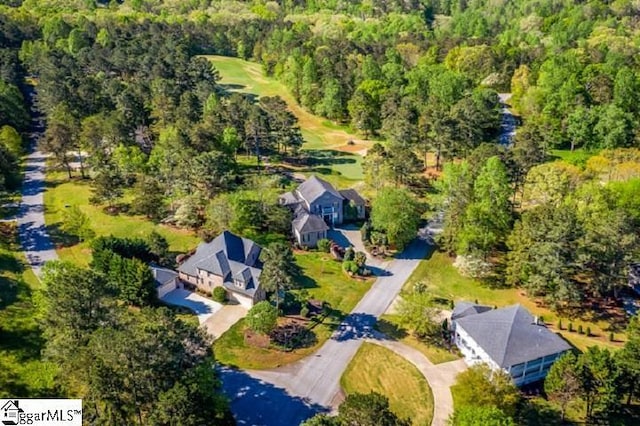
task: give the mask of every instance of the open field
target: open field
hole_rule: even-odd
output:
[[[357,153],[364,151],[372,145],[371,141],[361,139],[356,135],[350,132],[346,126],[340,126],[325,119],[314,115],[299,106],[291,94],[283,84],[272,78],[264,76],[261,65],[236,58],[217,56],[207,56],[219,71],[221,75],[221,85],[229,90],[252,94],[259,96],[280,96],[286,101],[290,110],[297,116],[305,142],[303,147],[315,160],[318,167],[314,167],[315,171],[327,175],[331,175],[330,171],[351,180],[362,180],[361,156]],[[299,170],[305,174],[311,170]],[[348,141],[353,141],[353,145],[349,145]]]
[[[433,415],[434,404],[432,392],[426,380],[415,366],[386,348],[370,343],[363,343],[342,376],[341,385],[347,395],[353,393],[368,393],[374,391],[389,397],[390,409],[401,418],[409,418],[413,425],[430,425]]]
[[[178,253],[185,252],[197,246],[199,240],[193,232],[154,224],[144,217],[121,214],[114,216],[105,213],[102,207],[90,204],[91,190],[88,181],[83,181],[78,179],[68,180],[65,173],[57,172],[48,172],[47,177],[47,190],[44,195],[45,211],[45,220],[61,260],[68,260],[80,265],[86,265],[90,259],[90,250],[87,243],[77,243],[60,232],[59,228],[64,216],[64,212],[67,207],[76,205],[86,214],[90,217],[92,226],[97,236],[113,235],[119,237],[138,237],[145,238],[154,230],[166,237],[170,245],[170,251]]]
[[[328,254],[316,252],[297,252],[294,257],[304,273],[298,285],[307,291],[311,298],[329,302],[333,310],[333,314],[326,318],[324,322],[313,328],[317,341],[313,346],[286,352],[271,348],[258,348],[246,343],[244,337],[244,320],[241,320],[215,342],[214,347],[216,358],[222,363],[247,369],[269,369],[294,362],[307,356],[320,347],[329,337],[344,315],[350,312],[371,286],[373,279],[363,281],[350,278],[341,270],[341,263],[334,260]]]
[[[2,230],[0,237],[0,397],[36,397],[40,395],[54,396],[54,377],[56,370],[54,365],[41,360],[41,352],[44,347],[44,341],[36,319],[37,312],[34,300],[40,283],[26,263],[17,243],[13,222],[0,223]]]
[[[523,290],[512,288],[506,288],[494,289],[473,279],[461,276],[453,265],[451,259],[444,253],[434,252],[431,256],[421,262],[407,282],[404,289],[410,289],[413,284],[419,281],[425,282],[429,291],[437,297],[458,301],[463,300],[499,307],[520,303],[533,314],[543,318],[548,327],[552,330],[558,332],[556,325],[560,317],[554,312],[526,296]],[[580,350],[585,350],[588,346],[597,345],[604,347],[617,348],[621,347],[624,336],[623,330],[617,330],[615,334],[616,342],[608,342],[610,324],[606,321],[588,318],[571,318],[561,317],[564,330],[559,332],[566,340]],[[576,331],[581,324],[584,330],[589,326],[594,336],[590,337],[565,330],[571,321]]]

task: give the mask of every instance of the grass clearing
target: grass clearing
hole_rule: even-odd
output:
[[[11,222],[1,223],[2,231],[0,238],[0,397],[23,397],[52,396],[56,395],[54,388],[55,365],[41,360],[41,354],[45,343],[36,319],[37,312],[33,297],[41,284],[27,264],[17,242],[15,224]]]
[[[296,261],[303,271],[303,277],[299,284],[302,288],[307,290],[312,298],[329,302],[334,310],[340,310],[344,315],[351,311],[370,288],[374,280],[373,278],[362,280],[349,277],[342,269],[342,264],[327,253],[299,251],[295,253]]]
[[[47,189],[44,195],[45,213],[45,220],[58,254],[61,259],[70,261],[79,265],[87,265],[90,259],[90,249],[88,243],[75,243],[58,230],[63,219],[65,209],[69,206],[77,206],[90,217],[92,227],[97,236],[136,237],[146,238],[154,229],[169,241],[171,252],[182,253],[192,249],[198,244],[199,240],[193,232],[155,224],[141,216],[132,216],[124,214],[113,216],[105,213],[102,207],[90,204],[91,190],[89,182],[78,179],[68,180],[64,172],[48,172],[47,177]]]
[[[307,290],[311,298],[326,301],[330,303],[334,313],[313,329],[316,336],[317,342],[312,346],[287,352],[272,348],[259,348],[246,343],[244,336],[245,325],[243,320],[238,322],[215,342],[214,349],[217,360],[224,364],[231,365],[245,369],[267,369],[274,368],[297,361],[307,356],[316,350],[327,340],[338,325],[343,316],[350,312],[371,286],[373,279],[363,281],[348,277],[342,270],[341,263],[334,260],[329,254],[317,252],[295,252],[295,258],[303,273],[301,280],[298,284],[302,288]]]
[[[316,166],[313,171],[326,175],[337,174],[349,180],[356,181],[363,179],[361,163],[362,156],[357,153],[367,149],[373,145],[371,141],[361,139],[350,131],[347,127],[334,123],[310,113],[299,105],[285,86],[273,78],[264,76],[261,65],[236,58],[212,55],[207,57],[219,71],[222,78],[220,84],[228,90],[260,96],[280,96],[286,101],[290,109],[297,118],[305,141],[303,148],[314,158]]]
[[[419,265],[405,285],[405,290],[410,289],[417,281],[424,281],[428,286],[428,291],[432,292],[434,296],[455,301],[464,300],[492,306],[502,307],[519,303],[535,315],[543,318],[548,327],[555,332],[559,332],[567,341],[578,349],[583,351],[589,346],[595,345],[616,349],[622,346],[624,334],[621,330],[615,333],[616,342],[609,342],[608,338],[611,326],[607,321],[592,319],[588,317],[578,318],[560,317],[554,312],[526,296],[523,290],[512,288],[504,288],[494,289],[476,280],[461,276],[452,264],[452,260],[445,253],[435,252],[426,259],[421,261]],[[581,324],[585,331],[590,326],[593,336],[590,337],[566,330],[570,321],[576,331]],[[563,325],[563,331],[557,330],[557,323],[561,318]]]
[[[392,314],[385,314],[377,322],[376,327],[378,330],[391,338],[401,342],[419,351],[429,359],[433,364],[438,364],[457,360],[461,357],[443,348],[432,345],[420,340],[401,326],[398,315]]]
[[[371,343],[363,343],[345,371],[340,382],[346,394],[377,392],[388,397],[391,410],[401,418],[409,418],[413,425],[430,425],[433,417],[434,404],[432,392],[426,380],[416,367],[400,356],[385,348]]]
[[[312,330],[316,336],[317,342],[313,346],[298,349],[287,352],[271,348],[260,348],[246,343],[244,338],[245,320],[241,319],[219,338],[214,343],[213,347],[216,360],[223,364],[244,369],[270,369],[289,364],[299,360],[309,355],[315,351],[330,337],[333,330],[337,324],[332,322],[327,318],[324,323],[317,326]]]
[[[597,152],[588,151],[580,148],[573,151],[569,150],[551,150],[551,157],[560,160],[564,161],[573,165],[581,167],[585,165],[587,160],[592,156],[597,154]]]

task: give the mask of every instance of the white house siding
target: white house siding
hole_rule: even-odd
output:
[[[520,364],[509,367],[508,372],[512,377],[514,382],[518,387],[526,384],[531,383],[544,379],[548,373],[552,365],[555,361],[563,352],[560,352]]]
[[[501,369],[511,375],[514,382],[517,386],[521,386],[541,380],[545,378],[551,366],[555,361],[563,352],[550,355],[523,363],[512,366],[506,369],[502,368],[490,358],[488,354],[465,332],[463,328],[458,325],[455,329],[455,343],[463,355],[466,363],[469,365],[473,365],[481,363],[487,363],[493,370]]]
[[[486,363],[493,369],[498,369],[500,368],[482,348],[470,337],[460,325],[457,325],[455,329],[455,342],[464,357],[465,361],[468,365],[473,365],[481,363]]]

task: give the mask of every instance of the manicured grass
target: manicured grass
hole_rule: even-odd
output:
[[[33,299],[40,283],[26,263],[15,238],[15,234],[7,234],[3,233],[0,243],[0,397],[20,397],[55,396],[54,383],[55,365],[41,360],[41,353],[44,347],[44,341],[36,319],[37,310]],[[14,224],[3,223],[1,228],[5,230]]]
[[[245,327],[244,320],[238,322],[215,342],[214,351],[217,359],[222,363],[246,369],[269,369],[294,362],[307,356],[320,347],[330,336],[342,317],[350,312],[369,289],[373,279],[363,281],[350,278],[342,271],[341,263],[334,260],[328,254],[316,252],[297,252],[295,255],[296,261],[301,268],[303,274],[298,285],[307,290],[311,298],[329,302],[334,313],[321,324],[312,329],[316,336],[317,343],[311,347],[298,349],[290,352],[284,352],[277,349],[267,348],[259,348],[245,343],[244,334]]]
[[[533,314],[543,318],[548,327],[552,330],[558,332],[556,325],[559,318],[558,314],[527,297],[523,290],[512,288],[503,288],[497,289],[491,288],[476,280],[461,276],[453,265],[451,259],[444,253],[434,252],[429,258],[422,261],[404,286],[406,290],[410,289],[415,282],[424,281],[428,286],[428,291],[432,292],[434,296],[455,301],[463,300],[493,306],[502,307],[518,303],[522,305]],[[621,331],[615,332],[616,342],[608,342],[610,324],[603,320],[594,320],[588,317],[580,318],[566,318],[562,317],[564,331],[559,332],[565,339],[579,350],[583,351],[589,346],[596,345],[604,347],[617,348],[621,347],[624,335]],[[572,321],[575,331],[581,324],[586,332],[586,327],[590,327],[594,336],[590,337],[565,330]]]
[[[253,94],[260,96],[281,96],[287,103],[290,110],[297,116],[305,143],[302,149],[309,150],[323,150],[321,155],[317,152],[309,152],[312,156],[317,157],[318,164],[314,169],[320,170],[325,168],[337,173],[347,179],[356,180],[362,179],[361,156],[356,153],[365,150],[373,144],[369,141],[360,139],[357,135],[350,132],[348,128],[314,115],[299,106],[293,97],[284,85],[273,78],[264,76],[262,68],[259,64],[236,58],[217,56],[207,56],[219,71],[222,78],[220,83],[229,90]],[[352,145],[348,145],[348,141],[354,141]]]
[[[333,308],[345,314],[350,312],[369,289],[374,279],[361,280],[352,278],[343,272],[341,263],[333,259],[329,254],[317,252],[301,252],[295,252],[296,261],[303,271],[303,277],[299,285],[307,290],[312,298],[329,302]]]
[[[432,345],[420,340],[401,326],[399,320],[399,316],[394,314],[387,314],[382,316],[376,324],[376,328],[381,332],[392,338],[412,347],[420,352],[424,355],[434,364],[438,364],[453,361],[460,358],[457,354],[450,352],[443,348]]]
[[[347,394],[377,392],[388,397],[391,410],[400,417],[410,419],[413,425],[430,425],[432,420],[434,405],[432,392],[426,380],[415,366],[386,348],[370,343],[363,343],[344,373],[341,379],[341,386]]]
[[[199,241],[193,232],[155,224],[140,216],[134,216],[123,214],[113,216],[105,213],[102,207],[90,204],[91,190],[89,182],[76,179],[69,181],[64,173],[50,172],[47,176],[47,190],[44,195],[45,213],[45,221],[57,248],[58,255],[64,260],[68,260],[80,265],[86,265],[90,259],[90,251],[88,243],[73,244],[74,242],[58,231],[60,225],[63,219],[66,206],[77,206],[90,217],[92,228],[98,236],[113,235],[119,237],[138,237],[145,238],[154,230],[166,237],[170,245],[170,252],[182,253],[195,248]]]
[[[271,348],[260,348],[246,343],[244,338],[245,322],[243,318],[235,324],[218,339],[214,343],[213,347],[216,360],[223,364],[233,366],[244,369],[269,369],[292,363],[301,359],[309,355],[319,348],[330,336],[336,324],[328,318],[324,323],[317,326],[313,329],[317,340],[316,345],[287,352]]]
[[[590,157],[597,154],[597,152],[593,152],[582,149],[575,149],[574,151],[566,150],[551,150],[551,156],[577,166],[583,166]]]

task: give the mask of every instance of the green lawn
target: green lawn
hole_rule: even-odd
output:
[[[432,345],[418,339],[400,325],[399,316],[394,314],[384,314],[379,320],[376,327],[379,331],[394,339],[414,348],[419,351],[429,359],[432,363],[437,364],[456,360],[460,358],[457,354],[450,352],[443,348]]]
[[[261,65],[236,58],[220,56],[207,56],[219,71],[222,78],[220,83],[230,90],[254,94],[260,96],[281,96],[298,119],[305,142],[303,146],[316,160],[314,171],[327,175],[337,174],[345,179],[355,181],[362,179],[361,155],[356,154],[372,145],[370,141],[360,139],[357,135],[350,132],[348,128],[314,115],[299,106],[293,97],[284,85],[273,78],[264,76]],[[354,145],[347,145],[347,141],[354,141]]]
[[[424,281],[428,286],[428,290],[437,297],[457,301],[464,300],[499,307],[520,303],[534,315],[541,316],[550,328],[557,332],[556,324],[559,318],[557,314],[526,296],[523,290],[513,288],[493,289],[473,279],[461,276],[453,265],[451,259],[444,253],[434,252],[431,257],[422,261],[404,286],[406,290],[410,289],[415,282]],[[619,341],[613,342],[608,341],[610,324],[603,320],[594,320],[588,317],[581,318],[562,318],[564,330],[559,333],[579,350],[584,350],[589,346],[596,345],[613,348],[619,348],[623,343]],[[594,336],[590,337],[566,330],[569,322],[573,323],[575,331],[582,324],[584,331],[589,326]],[[623,340],[624,334],[620,331],[615,334],[616,340]]]
[[[350,312],[371,286],[373,279],[363,281],[348,277],[341,269],[341,263],[334,260],[328,254],[316,252],[296,252],[295,258],[303,273],[302,277],[298,285],[307,290],[311,298],[329,302],[335,312],[323,322],[313,329],[317,339],[317,343],[311,347],[299,349],[289,352],[285,352],[272,348],[258,348],[246,343],[244,337],[244,319],[238,322],[215,342],[214,351],[217,359],[222,363],[246,369],[268,369],[291,363],[308,356],[327,340],[343,316]]]
[[[595,152],[587,151],[583,149],[575,149],[574,151],[566,150],[551,150],[551,156],[577,166],[584,166],[587,160],[592,156],[598,154]]]
[[[434,405],[432,392],[425,378],[415,366],[386,348],[370,343],[363,343],[345,371],[341,379],[341,385],[347,395],[354,393],[368,393],[374,391],[389,397],[391,410],[400,417],[410,419],[413,425],[430,425],[432,420]]]
[[[14,223],[1,223],[3,231],[0,237],[0,397],[20,397],[55,396],[54,383],[55,365],[41,360],[41,354],[45,344],[35,317],[34,295],[39,286],[39,281],[27,265],[12,231]]]
[[[329,302],[333,308],[347,314],[352,310],[369,289],[374,279],[361,280],[352,278],[343,272],[341,263],[333,259],[329,254],[317,252],[302,252],[295,252],[296,263],[302,268],[303,277],[299,285],[308,291],[312,298]]]
[[[235,324],[214,343],[213,347],[216,360],[223,364],[233,366],[244,369],[270,369],[289,364],[299,360],[309,355],[319,348],[330,336],[336,324],[331,319],[327,319],[324,323],[317,326],[313,329],[317,340],[316,345],[287,352],[272,348],[260,348],[246,343],[244,338],[245,324],[245,320],[243,319]]]
[[[154,230],[166,237],[170,245],[170,251],[178,253],[185,252],[195,247],[200,242],[193,232],[154,224],[143,217],[121,214],[114,216],[105,213],[102,207],[89,204],[91,194],[89,182],[76,179],[69,181],[64,173],[50,171],[47,175],[47,190],[44,195],[45,211],[45,221],[51,233],[52,238],[57,247],[57,252],[61,259],[68,260],[80,265],[86,265],[90,259],[90,251],[87,243],[74,244],[67,247],[68,240],[58,230],[67,206],[76,205],[91,218],[92,228],[98,236],[109,235],[120,237],[145,237]]]

